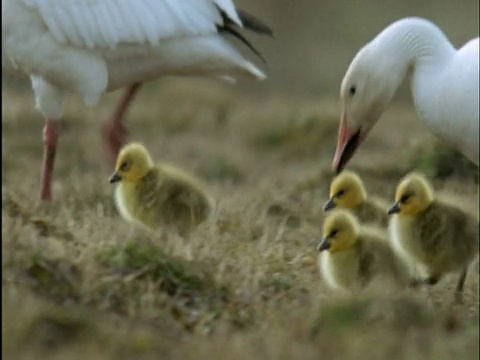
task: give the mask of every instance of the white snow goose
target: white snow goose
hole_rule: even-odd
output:
[[[462,153],[478,166],[479,154],[479,38],[472,39],[457,51],[442,31],[430,21],[420,18],[411,17],[396,21],[386,28],[356,54],[343,79],[341,86],[341,96],[342,110],[336,151],[333,162],[333,170],[337,173],[341,172],[387,107],[399,86],[407,75],[411,72],[411,87],[416,111],[432,133]]]
[[[167,74],[210,76],[229,79],[244,75],[261,80],[266,76],[252,63],[245,59],[228,40],[226,35],[232,35],[244,43],[255,53],[260,55],[238,31],[241,27],[258,33],[271,35],[271,30],[255,17],[236,8],[231,0],[13,0],[4,0],[2,4],[2,68],[7,71],[19,71],[30,76],[37,107],[46,119],[44,130],[44,159],[42,177],[41,200],[51,200],[52,174],[58,139],[64,99],[67,94],[76,94],[81,96],[87,105],[95,105],[103,93],[125,87],[127,88],[110,122],[104,125],[103,134],[110,150],[110,158],[114,161],[120,148],[125,141],[126,129],[122,120],[127,108],[143,82],[150,81]]]

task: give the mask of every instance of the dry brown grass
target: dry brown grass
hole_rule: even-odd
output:
[[[327,195],[338,115],[336,101],[285,98],[273,95],[256,100],[242,98],[234,88],[213,81],[165,81],[144,90],[128,116],[132,139],[143,142],[156,158],[169,161],[193,172],[207,180],[219,205],[213,222],[200,226],[187,240],[171,234],[144,232],[121,220],[114,207],[112,197],[113,188],[106,181],[111,170],[104,166],[101,140],[99,134],[100,121],[107,117],[118,94],[107,96],[97,108],[87,109],[76,99],[68,102],[55,173],[54,201],[48,205],[37,202],[42,151],[41,134],[43,119],[34,110],[30,91],[5,91],[3,99],[2,207],[3,263],[3,353],[6,359],[251,359],[460,359],[478,358],[478,262],[470,269],[464,305],[452,305],[455,278],[446,279],[430,291],[391,292],[388,288],[374,290],[354,299],[337,298],[322,283],[317,270],[315,249],[323,217],[321,207]],[[371,192],[391,199],[396,182],[413,164],[404,161],[407,148],[426,133],[411,108],[392,107],[351,163],[351,168],[360,172]],[[453,172],[435,182],[435,186],[453,189],[477,200],[478,185],[471,179]]]

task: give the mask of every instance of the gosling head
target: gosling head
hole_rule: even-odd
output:
[[[324,205],[323,209],[326,211],[337,207],[342,208],[351,209],[359,205],[365,201],[367,196],[362,180],[356,173],[349,171],[345,171],[335,177],[330,186],[330,196],[328,201]]]
[[[109,180],[110,183],[114,183],[122,181],[136,182],[144,176],[153,165],[153,163],[148,152],[144,146],[138,143],[130,143],[123,147],[118,156],[116,164],[115,171],[111,176]]]
[[[412,173],[403,178],[397,187],[395,197],[395,202],[388,211],[388,214],[410,215],[414,216],[422,213],[428,208],[434,199],[433,190],[427,179],[422,175],[418,173]]]
[[[357,241],[359,234],[359,224],[355,217],[346,211],[342,210],[335,210],[325,220],[323,228],[323,239],[316,249],[320,252],[327,250],[331,253],[345,251],[353,247]]]

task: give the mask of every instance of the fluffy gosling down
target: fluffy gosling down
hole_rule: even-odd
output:
[[[432,186],[424,176],[418,173],[411,173],[402,179],[396,189],[395,202],[388,211],[388,214],[395,214],[390,223],[389,229],[394,249],[411,261],[419,263],[425,270],[427,278],[417,283],[435,285],[445,273],[460,271],[461,274],[457,284],[455,293],[456,299],[461,300],[468,267],[478,253],[479,218],[458,207],[459,199],[451,199],[453,204],[435,198]]]
[[[363,289],[375,279],[382,277],[397,286],[407,286],[409,282],[408,274],[405,266],[396,256],[387,239],[386,234],[376,231],[372,227],[360,226],[355,216],[345,210],[334,210],[326,217],[323,227],[323,239],[317,248],[319,252],[318,263],[321,274],[328,286],[334,290],[358,292]]]
[[[176,230],[183,235],[208,218],[213,208],[213,202],[200,181],[178,169],[164,164],[155,165],[145,147],[138,143],[130,143],[121,150],[117,158],[116,169],[109,179],[109,183],[118,183],[115,194],[116,206],[122,216],[129,221],[138,222],[152,229],[163,227]]]
[[[341,208],[350,210],[363,223],[374,223],[386,228],[389,220],[387,213],[388,206],[379,199],[368,197],[365,187],[362,180],[359,175],[351,171],[344,171],[333,179],[330,188],[329,200],[324,204],[323,211],[328,211],[334,208]]]

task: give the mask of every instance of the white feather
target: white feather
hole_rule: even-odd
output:
[[[216,31],[216,25],[222,25],[222,19],[216,5],[234,22],[241,27],[242,25],[232,1],[228,0],[121,0],[64,0],[60,1],[52,0],[23,0],[32,10],[36,10],[56,40],[62,43],[69,43],[77,47],[83,46],[88,48],[103,47],[113,48],[121,43],[131,43],[142,44],[147,42],[154,46],[161,39],[193,35],[209,34]]]
[[[117,5],[110,1],[106,1],[101,4],[105,6],[108,17],[103,18],[103,21],[105,21],[105,28],[112,28],[112,36],[108,40],[109,47],[113,49],[120,40],[121,27],[120,18],[120,12]]]
[[[96,5],[98,10],[95,12],[95,22],[99,23],[105,21],[104,25],[101,29],[102,36],[105,43],[109,43],[113,42],[115,30],[114,29],[111,22],[112,22],[111,17],[107,9],[107,5],[104,3],[100,3]]]

